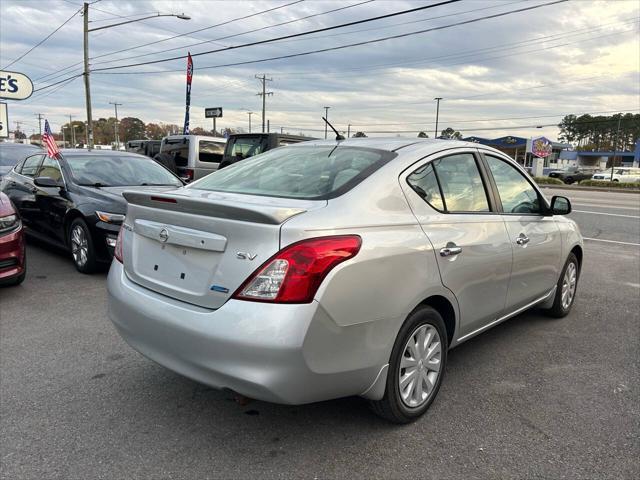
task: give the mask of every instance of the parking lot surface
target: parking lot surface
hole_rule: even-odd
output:
[[[640,195],[570,191],[574,213],[585,237],[585,261],[575,306],[569,317],[557,321],[532,310],[498,326],[452,350],[441,392],[425,416],[408,426],[390,425],[369,412],[363,399],[351,398],[295,407],[255,402],[240,407],[230,396],[174,374],[139,355],[120,339],[106,316],[106,273],[88,276],[77,273],[66,255],[36,242],[28,245],[29,273],[22,287],[0,289],[0,470],[3,479],[243,478],[638,478],[640,474],[640,392],[638,380],[640,349]],[[563,192],[546,190],[547,195]]]

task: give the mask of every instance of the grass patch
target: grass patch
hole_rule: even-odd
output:
[[[624,189],[629,189],[640,190],[640,182],[620,182],[585,180],[580,182],[580,186],[588,186],[609,188]]]
[[[565,183],[560,180],[556,178],[548,177],[534,177],[534,181],[539,185],[550,185],[548,184],[557,185],[562,185]]]

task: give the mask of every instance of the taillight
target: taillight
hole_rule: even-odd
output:
[[[121,227],[118,234],[114,250],[114,255],[115,259],[121,263],[123,263],[123,253],[122,240],[123,228]]]
[[[307,303],[311,302],[324,278],[338,264],[355,256],[361,247],[361,237],[354,235],[345,235],[310,239],[301,241],[288,246],[267,261],[250,276],[232,296],[237,299],[276,303]]]

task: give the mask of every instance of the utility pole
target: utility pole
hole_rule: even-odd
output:
[[[43,115],[40,113],[36,114],[39,124],[39,128],[40,140],[42,140],[42,123]]]
[[[350,134],[351,124],[348,124],[347,138],[350,138]]]
[[[270,131],[270,120],[267,120],[267,133],[271,132]]]
[[[72,147],[70,148],[75,148],[76,146],[76,142],[75,129],[72,122],[72,115],[69,115],[69,124],[72,135]]]
[[[251,125],[252,127],[251,120],[251,115],[255,113],[250,111],[248,112],[247,112],[249,119],[249,133],[251,133]]]
[[[442,97],[436,97],[433,99],[437,101],[436,119],[435,126],[435,133],[434,138],[438,138],[438,130],[439,112],[439,108],[440,100],[442,100]]]
[[[265,133],[266,119],[266,95],[273,95],[273,92],[266,92],[266,82],[274,80],[271,78],[267,78],[265,73],[261,76],[255,75],[255,78],[258,79],[262,82],[262,92],[257,94],[257,95],[262,97],[262,132]]]
[[[327,139],[327,135],[328,131],[327,132],[328,124],[328,110],[330,109],[329,105],[324,107],[325,111],[325,119],[326,119],[325,123],[325,127],[324,138]]]
[[[61,131],[63,139],[63,148],[66,148],[65,128],[63,124],[61,127]]]
[[[89,149],[93,149],[93,127],[92,114],[89,71],[89,46],[88,42],[89,36],[89,3],[84,2],[83,9],[83,39],[84,61],[84,71],[83,71],[85,90],[85,96],[87,120],[87,144]]]
[[[110,102],[108,103],[114,105],[115,113],[115,121],[114,130],[115,136],[116,150],[119,150],[120,146],[119,140],[118,125],[118,111],[116,107],[124,105],[121,103],[114,102]]]
[[[617,130],[614,145],[614,155],[612,160],[611,171],[610,181],[613,181],[613,177],[615,164],[618,145],[618,141],[620,130],[620,124],[622,116],[621,114],[618,119]]]
[[[14,131],[14,137],[17,130],[17,132],[21,132],[20,127],[21,123],[24,123],[20,121],[15,121],[16,127],[16,129]]]
[[[283,134],[284,132],[284,127],[281,126],[281,132],[279,133]]]

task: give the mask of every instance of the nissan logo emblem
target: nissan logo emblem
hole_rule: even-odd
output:
[[[167,229],[163,227],[159,233],[159,238],[161,242],[166,243],[169,237],[169,233]]]

